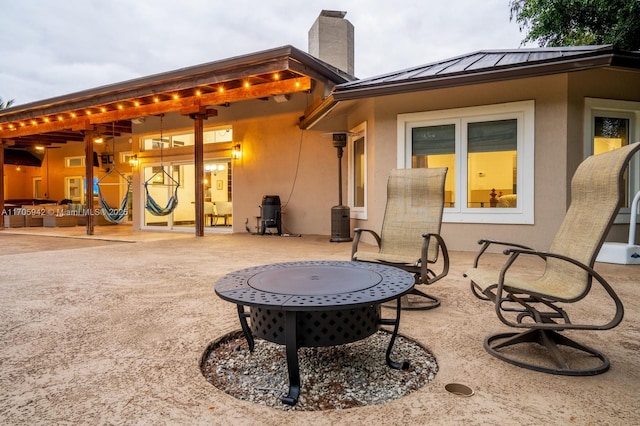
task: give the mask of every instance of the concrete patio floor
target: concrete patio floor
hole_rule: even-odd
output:
[[[210,341],[239,328],[235,307],[214,295],[213,286],[218,277],[234,270],[260,264],[298,260],[349,260],[350,243],[330,243],[327,236],[286,237],[241,235],[209,235],[198,239],[189,234],[131,233],[117,237],[114,230],[89,237],[63,229],[45,236],[28,229],[1,230],[0,279],[0,424],[175,424],[179,425],[216,424],[389,424],[479,424],[625,425],[640,424],[640,269],[636,266],[597,264],[596,268],[612,284],[625,304],[625,318],[618,327],[610,331],[570,333],[580,341],[603,351],[612,360],[609,372],[591,377],[554,376],[522,369],[495,359],[482,348],[485,335],[507,329],[498,320],[491,305],[473,298],[462,272],[471,265],[475,253],[453,252],[450,275],[427,290],[442,299],[442,306],[432,311],[407,311],[402,314],[401,333],[420,342],[434,354],[440,367],[434,381],[412,394],[386,404],[342,410],[306,412],[282,411],[235,399],[207,383],[199,369],[200,357]],[[473,387],[475,394],[467,398],[448,393],[443,386],[454,381]],[[586,310],[597,311],[604,297],[596,291]],[[505,256],[491,253],[489,260],[498,266]]]

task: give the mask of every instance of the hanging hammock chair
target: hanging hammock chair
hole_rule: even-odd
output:
[[[144,182],[145,190],[145,209],[155,216],[166,216],[173,212],[178,204],[178,189],[180,185],[180,182],[176,180],[165,170],[163,160],[163,147],[165,142],[163,138],[163,120],[164,114],[160,114],[160,155],[161,163],[160,170],[156,172],[148,179]],[[150,193],[149,188],[151,182],[152,187],[163,186],[168,186],[174,189],[164,208],[154,200]],[[159,180],[160,184],[157,183]]]
[[[97,181],[98,197],[101,208],[101,212],[103,216],[108,222],[116,224],[121,222],[128,216],[128,205],[131,187],[131,181],[114,166],[110,170]],[[110,185],[115,185],[119,186],[123,184],[119,182],[103,182],[105,178],[115,173],[117,176],[118,180],[124,180],[127,186],[124,197],[117,208],[111,207],[106,200],[102,191],[101,186]],[[113,153],[115,158],[115,122],[112,123],[113,145]]]
[[[113,167],[97,181],[99,203],[101,207],[101,212],[103,216],[108,222],[117,224],[122,222],[128,215],[128,205],[131,189],[131,181],[124,175],[114,167]],[[123,198],[118,207],[112,207],[106,200],[102,192],[101,186],[108,185],[122,185],[119,183],[106,183],[102,182],[105,178],[116,172],[118,177],[127,182],[127,186],[124,198]]]
[[[170,174],[165,171],[164,166],[161,166],[161,170],[153,174],[150,178],[145,181],[145,191],[146,197],[145,208],[152,214],[156,216],[165,216],[171,214],[178,204],[178,190],[180,183],[173,178]],[[153,199],[149,191],[149,184],[156,186],[157,184],[152,182],[160,176],[163,182],[167,181],[169,182],[168,186],[173,187],[173,193],[169,198],[164,208]],[[162,185],[167,186],[167,184],[163,184]]]

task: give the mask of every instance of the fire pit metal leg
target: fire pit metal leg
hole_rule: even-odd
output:
[[[280,400],[287,405],[296,405],[300,392],[300,378],[299,365],[297,353],[298,348],[297,335],[297,313],[294,311],[287,311],[285,321],[285,335],[286,355],[289,379],[289,388],[288,395]]]
[[[401,297],[396,299],[397,304],[396,309],[396,320],[388,319],[381,319],[380,322],[383,325],[394,325],[394,329],[386,352],[386,359],[387,365],[391,368],[404,370],[408,369],[410,364],[407,360],[401,362],[399,361],[395,361],[391,359],[391,354],[394,343],[397,336],[400,322],[401,308]]]
[[[247,341],[250,352],[253,352],[254,348],[254,341],[253,336],[247,322],[247,317],[251,316],[249,313],[245,312],[244,305],[237,304],[237,309],[242,330]]]

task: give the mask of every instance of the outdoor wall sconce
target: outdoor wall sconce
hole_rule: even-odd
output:
[[[136,167],[139,165],[139,161],[137,157],[137,154],[133,154],[135,155],[131,155],[129,159],[129,163],[132,168],[135,167]]]
[[[239,144],[237,144],[233,146],[232,151],[232,158],[236,160],[240,159],[242,154],[241,149],[241,145]]]

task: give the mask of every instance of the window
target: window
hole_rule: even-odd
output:
[[[42,182],[42,178],[40,177],[34,177],[32,181],[33,183],[33,197],[37,199],[39,199],[46,198]]]
[[[77,156],[75,157],[65,157],[65,166],[66,168],[77,167],[81,167],[85,166],[85,157],[83,156]]]
[[[133,157],[133,153],[131,151],[127,151],[125,152],[121,152],[120,155],[119,162],[122,164],[130,165]]]
[[[534,224],[534,101],[525,101],[504,104],[428,112],[402,114],[398,115],[398,167],[448,167],[445,185],[445,208],[442,220],[446,222]]]
[[[72,200],[73,203],[80,204],[84,204],[85,200],[84,181],[85,183],[84,177],[78,176],[76,177],[65,177],[65,198]]]
[[[586,98],[585,103],[585,156],[597,154],[619,148],[640,139],[640,102],[620,101],[604,99]],[[625,198],[620,213],[616,219],[616,223],[629,223],[630,203],[636,192],[640,190],[640,160],[637,154],[631,161],[629,168],[625,176]]]
[[[358,219],[367,219],[367,196],[366,192],[367,172],[366,129],[366,121],[353,129],[349,137],[348,156],[349,165],[348,184],[348,193],[351,217]]]
[[[187,146],[193,146],[195,137],[193,133],[163,133],[162,138],[161,139],[159,134],[147,136],[143,140],[143,150],[151,150],[163,148],[163,149]],[[203,144],[226,142],[230,142],[233,141],[233,130],[229,127],[203,131]]]

